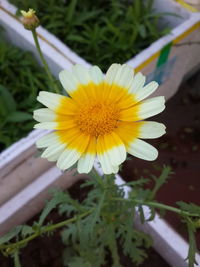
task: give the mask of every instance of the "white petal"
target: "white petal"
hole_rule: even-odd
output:
[[[63,170],[67,169],[76,163],[81,156],[85,151],[88,146],[90,138],[90,136],[83,135],[79,134],[79,135],[74,137],[74,139],[70,142],[68,146],[65,150],[61,155],[58,160],[57,164],[58,168],[62,169]]]
[[[159,86],[157,82],[153,81],[151,82],[137,91],[135,96],[136,96],[137,101],[140,101],[144,99],[153,93],[158,87]]]
[[[126,157],[126,150],[125,146],[121,140],[118,135],[113,132],[112,134],[105,135],[104,138],[104,142],[105,148],[109,148],[105,151],[110,159],[111,165],[115,166],[119,165],[123,162],[125,161]],[[110,147],[112,143],[112,148],[110,148]]]
[[[55,130],[56,129],[58,125],[57,122],[43,122],[39,123],[35,125],[34,126],[35,129],[40,129]]]
[[[127,148],[128,153],[129,153],[134,156],[145,160],[152,161],[156,159],[158,155],[158,152],[156,148],[155,148],[151,145],[147,143],[142,140],[138,139],[135,139],[133,142],[129,143],[128,147]]]
[[[133,81],[134,70],[132,68],[125,64],[121,65],[117,64],[113,64],[109,69],[106,75],[105,81],[109,84],[111,84],[113,83],[126,88],[129,89]]]
[[[67,148],[62,153],[58,159],[57,164],[58,168],[62,169],[60,170],[65,170],[69,168],[76,163],[76,161],[80,158],[81,154],[75,149],[71,149]]]
[[[143,74],[139,72],[139,73],[136,74],[133,79],[131,86],[132,93],[134,94],[144,86],[146,78]]]
[[[53,162],[57,161],[61,154],[64,150],[64,148],[62,151],[58,151],[58,152],[53,154],[53,155],[48,157],[48,161]]]
[[[37,139],[36,146],[39,148],[43,148],[49,146],[53,143],[57,141],[58,141],[58,136],[53,132],[54,133],[50,133],[42,137],[38,140]]]
[[[69,94],[69,95],[75,91],[76,90],[77,90],[80,85],[80,83],[76,77],[73,73],[68,71],[69,70],[64,70],[59,73],[59,78],[61,83],[63,87]]]
[[[105,150],[104,140],[102,136],[99,136],[98,140],[97,141],[97,156],[102,168],[104,174],[108,174],[117,173],[118,167],[119,166],[113,166],[111,162],[111,159],[105,151],[106,149]]]
[[[94,137],[90,137],[88,141],[88,145],[86,149],[79,160],[78,163],[77,169],[79,173],[89,173],[93,167],[96,154],[96,138]]]
[[[166,132],[166,128],[164,124],[156,122],[150,121],[145,121],[143,125],[141,126],[140,131],[139,138],[151,139],[152,138],[157,138],[165,134]]]
[[[86,85],[91,82],[91,77],[90,77],[88,69],[87,69],[81,65],[77,64],[73,66],[72,69],[73,72],[80,84],[82,84]]]
[[[105,82],[109,84],[112,84],[113,83],[117,73],[121,66],[122,65],[118,64],[115,63],[111,65],[107,71],[105,77]]]
[[[134,73],[134,72],[133,68],[129,67],[129,66],[125,64],[121,66],[121,72],[118,77],[117,76],[115,80],[116,84],[117,84],[123,87],[128,88],[130,87],[133,81]]]
[[[116,174],[118,172],[119,168],[120,167],[111,165],[111,163],[109,157],[108,158],[107,154],[100,155],[99,153],[98,158],[98,159],[100,163],[104,174],[112,174],[112,173]]]
[[[82,155],[80,159],[78,160],[78,164],[77,169],[79,173],[89,173],[91,170],[94,164],[95,156],[95,154],[87,153],[83,155]]]
[[[92,81],[96,84],[100,84],[103,80],[103,74],[100,68],[96,66],[94,66],[90,68],[89,71]]]
[[[61,154],[64,150],[66,148],[66,144],[62,144],[58,142],[54,142],[54,143],[45,149],[41,156],[43,158],[48,158],[46,159],[50,158],[50,161],[52,161],[52,157],[55,157],[56,154],[56,158],[58,154],[61,155]]]
[[[33,117],[36,121],[41,122],[50,122],[55,120],[56,116],[56,114],[51,110],[47,108],[40,108],[42,109],[35,110],[33,114]]]
[[[52,110],[56,110],[60,104],[63,98],[65,98],[64,96],[57,94],[44,91],[40,91],[38,96],[37,99],[38,101],[44,105]]]
[[[138,114],[141,119],[145,119],[153,116],[160,113],[161,112],[165,109],[165,101],[164,96],[158,96],[160,97],[156,97],[148,99],[142,102],[141,101],[140,108]]]

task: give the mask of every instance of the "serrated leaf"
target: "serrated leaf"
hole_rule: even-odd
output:
[[[27,225],[23,225],[22,227],[21,234],[23,238],[29,235],[30,235],[35,232],[33,228],[31,226]]]
[[[6,234],[2,237],[0,239],[0,245],[5,243],[9,241],[13,238],[17,236],[19,234],[23,227],[24,226],[20,225],[16,227],[12,230]]]
[[[76,243],[77,237],[77,228],[75,224],[69,224],[62,232],[62,240],[65,245],[71,244],[70,243],[71,241],[74,245]]]
[[[195,234],[195,227],[194,229],[192,221],[188,220],[186,220],[187,227],[188,231],[189,239],[189,247],[188,254],[187,258],[189,262],[189,267],[194,267],[194,266],[199,264],[196,262],[195,255],[197,251],[196,241]]]
[[[48,202],[47,203],[40,216],[39,219],[38,225],[41,226],[42,226],[43,223],[48,214],[59,204],[66,202],[67,198],[65,194],[62,192],[56,192],[52,199]]]
[[[155,198],[156,194],[162,185],[167,182],[167,179],[169,179],[171,174],[172,174],[171,167],[169,166],[163,166],[163,169],[161,174],[158,178],[154,176],[152,176],[152,177],[155,182],[155,183],[154,187],[149,195],[149,198],[147,199],[151,200]]]
[[[80,257],[76,256],[78,257],[75,257],[71,258],[69,262],[68,261],[68,266],[71,267],[79,267],[77,266],[84,267],[93,267],[91,264],[84,259]]]
[[[197,214],[200,218],[200,206],[197,205],[193,203],[187,203],[180,201],[175,203],[182,209],[180,210],[186,211],[190,213]]]

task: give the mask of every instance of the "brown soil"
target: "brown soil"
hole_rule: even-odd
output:
[[[200,73],[198,73],[180,87],[178,93],[171,99],[167,103],[165,111],[156,117],[154,120],[164,123],[167,128],[167,134],[160,138],[152,141],[150,143],[159,149],[159,156],[157,160],[153,162],[147,162],[134,158],[124,163],[121,175],[126,180],[134,180],[141,176],[148,178],[149,174],[158,174],[160,169],[164,164],[172,167],[174,174],[164,186],[160,190],[157,195],[157,200],[167,204],[175,206],[176,201],[192,202],[200,206],[200,121]],[[187,239],[187,234],[182,223],[180,222],[180,218],[171,213],[167,213],[166,218],[171,225],[177,230]],[[197,243],[200,250],[200,230],[197,233]]]

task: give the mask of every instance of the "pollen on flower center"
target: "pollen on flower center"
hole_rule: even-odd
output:
[[[77,124],[82,132],[93,136],[97,136],[112,132],[118,125],[119,113],[119,111],[115,104],[102,102],[98,102],[96,103],[88,103],[88,104],[81,107],[78,112],[76,119]]]

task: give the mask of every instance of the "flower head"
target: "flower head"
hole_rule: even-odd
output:
[[[32,30],[33,30],[38,27],[40,23],[38,18],[35,14],[35,10],[31,9],[29,9],[28,12],[27,12],[23,10],[21,10],[21,13],[23,17],[23,21],[22,22],[25,28],[25,29]]]
[[[46,148],[41,156],[51,161],[57,161],[57,166],[63,170],[67,169],[78,162],[77,168],[79,173],[88,173],[92,168],[95,158],[97,157],[105,174],[117,173],[121,163],[124,162],[128,153],[136,157],[146,160],[155,160],[158,155],[158,151],[152,146],[140,139],[147,138],[156,138],[162,136],[165,132],[165,126],[160,123],[143,120],[164,111],[165,103],[164,97],[161,96],[143,100],[157,89],[158,84],[154,81],[144,86],[145,82],[145,76],[138,72],[134,77],[133,69],[127,65],[112,64],[105,76],[97,66],[87,69],[80,65],[75,65],[72,69],[72,73],[65,69],[59,74],[60,80],[64,88],[67,92],[69,96],[65,96],[43,91],[39,93],[37,100],[48,108],[37,109],[34,113],[34,119],[41,123],[36,124],[34,128],[51,129],[54,131],[43,137],[36,143],[39,148]]]

